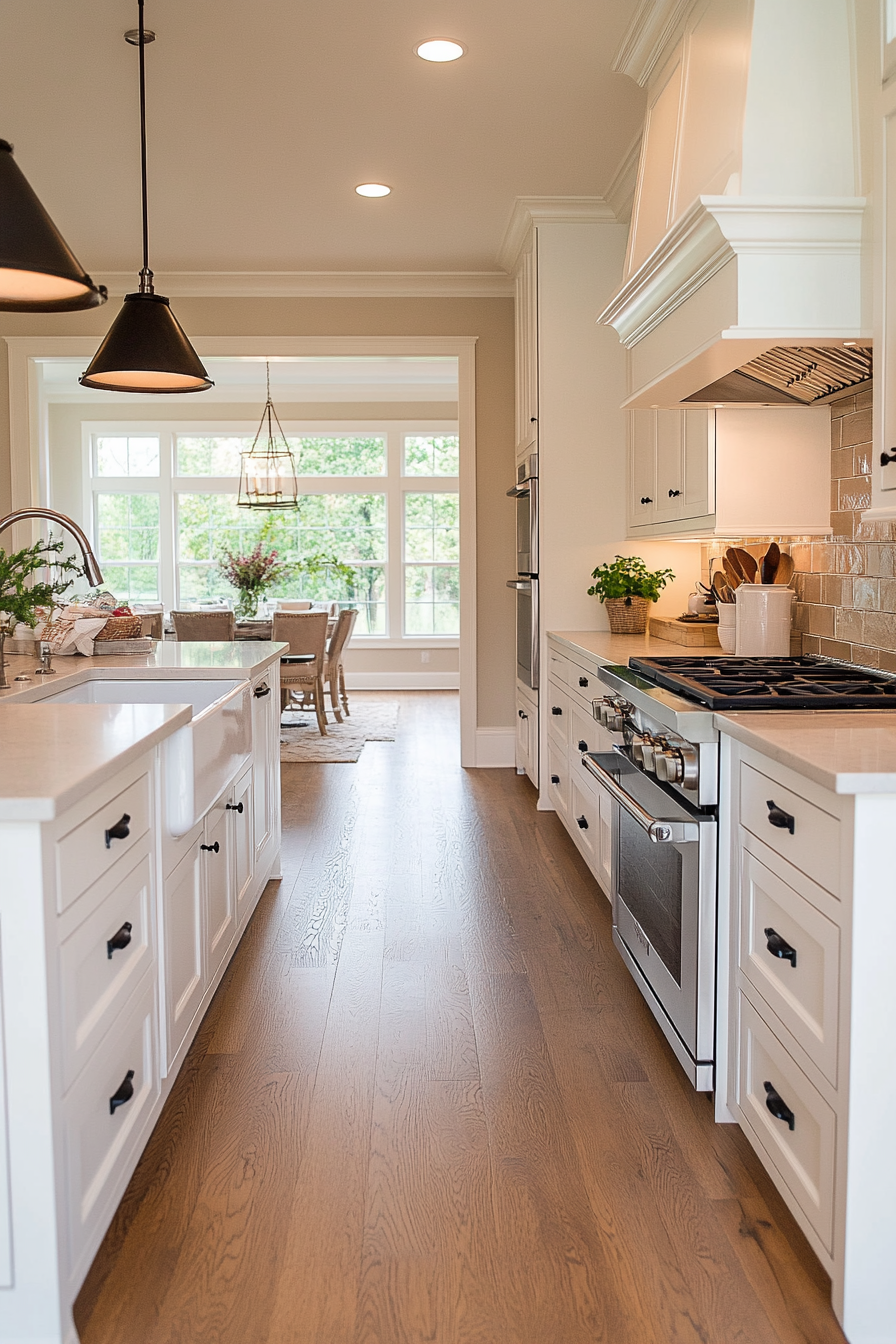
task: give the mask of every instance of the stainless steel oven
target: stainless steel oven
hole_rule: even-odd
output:
[[[506,493],[516,501],[517,577],[508,581],[507,586],[516,592],[517,676],[519,681],[534,691],[539,687],[539,621],[538,574],[538,455],[533,454],[517,467],[517,484]]]
[[[534,691],[539,688],[539,643],[538,582],[537,575],[508,581],[507,586],[516,591],[516,619],[517,679]]]
[[[582,761],[610,795],[614,802],[612,871],[613,939],[683,1068],[698,1090],[712,1090],[714,1049],[717,820],[715,809],[697,808],[638,768],[619,747],[612,753],[590,753]]]

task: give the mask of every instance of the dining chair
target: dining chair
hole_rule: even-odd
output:
[[[351,637],[359,610],[348,608],[340,612],[328,649],[324,667],[323,680],[328,689],[333,710],[337,722],[343,722],[343,714],[350,715],[345,687],[343,660],[343,653]],[[342,706],[340,711],[340,699]]]
[[[163,621],[163,613],[161,612],[144,613],[140,613],[142,629],[142,637],[148,637],[158,641],[164,639]]]
[[[278,612],[273,614],[272,637],[274,641],[288,643],[290,655],[314,654],[313,662],[298,664],[281,661],[281,714],[299,693],[303,706],[314,708],[321,735],[327,735],[323,677],[325,661],[328,617],[326,612]]]
[[[275,610],[292,613],[310,611],[313,603],[309,600],[277,600]]]
[[[223,609],[216,611],[182,611],[172,610],[171,615],[177,641],[217,641],[232,642],[235,637],[235,618],[232,610]]]

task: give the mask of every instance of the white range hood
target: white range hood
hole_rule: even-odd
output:
[[[678,0],[644,0],[616,59],[616,68],[649,89],[624,281],[598,320],[614,327],[628,352],[628,406],[675,406],[773,346],[823,346],[871,338],[869,216],[863,189],[870,176],[866,99],[871,89],[876,36],[871,7],[847,0]]]

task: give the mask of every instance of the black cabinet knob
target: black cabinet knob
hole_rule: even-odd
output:
[[[896,448],[887,452],[886,450],[880,454],[880,465],[883,467],[893,462],[896,462]]]
[[[589,685],[589,679],[584,676],[580,676],[578,680],[579,686],[584,688]]]
[[[777,828],[788,830],[792,836],[795,830],[795,818],[776,805],[773,800],[767,800],[767,806],[769,810],[768,820],[771,825]]]
[[[242,814],[244,810],[244,805],[242,801],[235,804],[228,802],[225,806],[226,810],[231,810],[236,812]]]
[[[640,498],[640,503],[643,505],[649,504],[653,502],[652,498],[644,496]]]
[[[270,694],[271,689],[269,685],[264,684],[259,686],[254,689],[254,696],[257,698],[261,698]]]
[[[578,750],[583,753],[588,751],[588,743],[583,739],[578,740]]]
[[[680,496],[681,492],[679,489],[670,489],[668,492],[669,498],[674,498]]]
[[[775,1118],[787,1123],[792,1132],[795,1128],[795,1117],[793,1112],[786,1104],[770,1082],[766,1080],[763,1085],[767,1095],[766,1102],[767,1109]]]
[[[107,849],[111,849],[111,843],[113,839],[123,839],[129,837],[129,823],[131,819],[129,814],[123,814],[119,821],[105,831],[105,845]]]
[[[114,1115],[116,1110],[131,1100],[134,1094],[133,1079],[136,1073],[131,1069],[127,1073],[123,1081],[117,1090],[109,1099],[110,1114]]]
[[[797,952],[772,926],[763,930],[767,940],[767,950],[776,957],[790,961],[792,968],[796,969],[797,959]]]
[[[553,716],[558,716],[562,715],[562,708],[557,706],[552,706],[551,712]]]
[[[107,958],[111,959],[115,951],[122,950],[128,946],[132,940],[132,922],[125,922],[119,929],[107,942]]]
[[[205,851],[214,852],[216,855],[220,849],[219,841],[215,841],[212,845],[204,844],[200,844],[200,850]]]
[[[528,715],[521,709],[518,709],[518,715],[520,719],[524,720],[528,719]]]
[[[575,819],[579,828],[583,830],[588,829],[588,823],[586,817],[583,815]]]
[[[559,775],[552,774],[550,778],[553,785],[557,785],[560,783],[560,779]]]

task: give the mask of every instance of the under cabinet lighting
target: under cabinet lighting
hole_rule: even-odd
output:
[[[364,197],[373,198],[381,198],[387,196],[391,193],[391,187],[385,184],[379,183],[362,183],[355,187],[356,193]]]
[[[465,47],[455,40],[439,38],[437,39],[429,39],[419,44],[415,49],[415,53],[424,60],[436,63],[454,62],[465,54]]]

